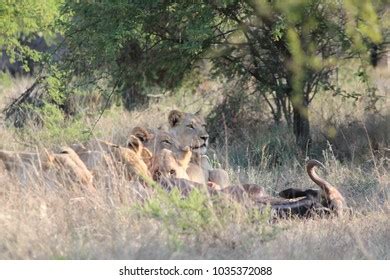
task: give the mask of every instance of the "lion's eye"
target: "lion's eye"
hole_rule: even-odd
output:
[[[196,129],[195,128],[193,124],[190,124],[186,126],[190,128],[192,129]]]
[[[176,173],[177,172],[173,169],[172,169],[169,171],[170,175],[175,175]]]

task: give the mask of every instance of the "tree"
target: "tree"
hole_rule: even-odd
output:
[[[189,72],[195,63],[201,59],[211,59],[215,71],[222,75],[256,83],[256,89],[263,94],[274,115],[275,121],[280,121],[282,115],[292,125],[297,142],[301,148],[305,148],[310,139],[310,122],[308,116],[308,107],[319,88],[335,89],[330,79],[339,59],[355,57],[364,58],[367,53],[367,47],[371,42],[380,43],[381,35],[373,1],[344,0],[340,1],[310,0],[292,1],[245,0],[148,1],[105,0],[97,2],[83,2],[67,1],[64,7],[64,14],[68,15],[62,23],[69,48],[68,57],[64,65],[71,75],[77,75],[92,81],[102,78],[111,77],[113,88],[136,87],[138,94],[144,85],[157,85],[164,88],[173,88],[179,84],[185,73]],[[376,0],[377,5],[383,5]]]
[[[26,71],[29,71],[27,60],[27,58],[37,61],[41,58],[40,53],[29,48],[27,43],[39,34],[51,37],[55,33],[54,22],[59,16],[59,8],[63,0],[48,0],[44,1],[40,0],[8,0],[0,2],[0,45],[11,58],[11,62],[20,61],[24,63],[24,67]]]
[[[360,56],[366,51],[365,40],[379,42],[381,37],[375,12],[371,3],[367,2],[350,1],[338,2],[314,0],[312,1],[248,1],[244,3],[238,1],[223,8],[216,7],[221,16],[232,22],[234,26],[240,27],[239,32],[240,39],[225,37],[222,43],[230,49],[221,56],[229,63],[225,64],[229,68],[233,65],[240,65],[246,74],[256,81],[259,89],[264,95],[277,122],[283,113],[289,125],[292,122],[294,132],[299,146],[304,149],[310,140],[310,125],[308,113],[308,106],[320,87],[331,87],[330,77],[337,64],[337,60],[349,57]],[[292,121],[290,111],[288,106],[292,106]]]

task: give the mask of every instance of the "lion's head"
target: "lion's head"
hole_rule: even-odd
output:
[[[154,157],[152,168],[153,179],[156,181],[160,181],[162,179],[168,179],[172,178],[179,179],[184,179],[188,180],[189,179],[188,175],[186,171],[190,162],[191,157],[192,153],[189,147],[187,147],[180,153],[175,153],[167,149],[163,149],[156,155]]]
[[[172,150],[175,154],[182,151],[182,147],[178,141],[168,132],[161,129],[152,129],[139,127],[135,127],[131,134],[140,140],[144,147],[148,149],[153,155],[160,153],[162,149]]]
[[[177,110],[172,110],[169,114],[168,119],[170,128],[170,132],[175,139],[183,146],[187,146],[191,148],[192,152],[202,155],[207,152],[209,136],[206,130],[206,124],[204,119],[200,115],[196,114],[187,113],[181,112]]]

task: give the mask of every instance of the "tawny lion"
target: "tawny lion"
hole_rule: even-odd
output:
[[[206,130],[206,123],[202,116],[195,114],[187,113],[176,110],[172,110],[169,114],[168,118],[169,126],[169,131],[182,147],[186,146],[190,147],[193,153],[193,157],[190,165],[187,171],[190,177],[199,177],[199,168],[201,168],[203,179],[199,181],[216,183],[218,185],[222,188],[226,187],[230,185],[229,177],[226,171],[222,169],[216,169],[212,168],[206,155],[209,143],[209,136]]]

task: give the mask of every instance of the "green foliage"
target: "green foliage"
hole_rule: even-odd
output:
[[[204,49],[204,43],[212,34],[211,26],[215,19],[209,8],[200,1],[196,3],[161,1],[121,1],[80,2],[68,1],[62,11],[73,19],[63,22],[68,45],[71,52],[68,62],[70,67],[80,74],[87,77],[94,76],[105,73],[124,84],[153,85],[157,84],[167,87],[172,87],[178,84],[184,75],[191,67],[194,60]]]
[[[377,13],[375,10],[374,3],[373,1],[344,0],[344,6],[346,13],[347,17],[346,28],[346,32],[353,42],[353,46],[358,49],[365,50],[364,38],[369,38],[373,43],[378,44],[382,42],[382,31],[381,31]],[[380,3],[382,1],[377,1]]]
[[[152,199],[147,202],[144,207],[144,212],[154,218],[161,219],[161,221],[169,227],[173,223],[175,223],[175,231],[185,234],[202,231],[211,224],[215,225],[216,221],[212,217],[212,213],[207,206],[208,199],[205,195],[198,191],[193,191],[186,199],[182,199],[182,195],[178,189],[176,189],[168,194],[162,193],[165,191],[161,191],[158,198]]]
[[[253,83],[258,91],[266,98],[276,121],[284,116],[289,124],[294,122],[294,132],[297,138],[304,138],[302,144],[306,145],[309,135],[309,124],[307,107],[317,91],[326,85],[331,88],[333,72],[341,58],[356,56],[362,58],[368,58],[367,47],[372,43],[381,43],[381,30],[375,9],[383,3],[370,1],[355,1],[351,0],[337,1],[312,0],[290,1],[238,0],[220,1],[118,1],[80,2],[66,1],[63,12],[65,19],[62,24],[70,51],[66,65],[67,69],[87,79],[109,77],[114,88],[136,88],[136,94],[140,93],[144,87],[157,86],[170,89],[179,85],[185,76],[200,59],[210,59],[213,63],[213,73]]]
[[[63,109],[66,102],[86,84],[94,86],[103,92],[106,99],[120,92],[127,108],[133,108],[131,102],[144,102],[146,88],[156,87],[170,90],[182,85],[188,75],[202,59],[211,60],[213,74],[238,80],[260,96],[268,105],[276,123],[284,117],[288,125],[293,128],[298,141],[304,149],[310,137],[310,126],[307,108],[317,92],[322,89],[337,94],[341,92],[334,84],[333,74],[342,58],[358,57],[363,61],[368,58],[368,46],[382,42],[382,30],[376,12],[384,7],[382,1],[363,1],[347,0],[339,1],[309,0],[267,1],[263,0],[185,1],[134,1],[120,0],[84,1],[62,0],[38,1],[13,0],[0,4],[0,28],[5,31],[0,34],[0,45],[4,45],[14,58],[29,56],[38,61],[40,56],[17,41],[21,34],[28,36],[38,33],[52,34],[56,31],[62,31],[67,51],[59,63],[49,65],[47,83],[49,96],[45,101]],[[362,63],[363,69],[368,63]]]
[[[39,53],[22,44],[20,38],[23,36],[28,39],[38,34],[49,37],[54,35],[55,29],[53,23],[59,16],[59,8],[63,0],[7,0],[0,3],[0,46],[4,47],[11,58],[11,62],[17,60],[25,62],[26,57],[30,58],[34,61],[38,61],[41,57]],[[24,68],[28,71],[28,66],[24,63]]]
[[[46,147],[62,145],[78,141],[82,142],[86,140],[91,136],[86,128],[84,119],[80,116],[75,117],[71,120],[66,118],[61,109],[55,104],[49,102],[45,102],[38,108],[30,104],[24,105],[22,109],[30,112],[30,119],[26,120],[28,125],[16,131],[21,141],[36,145],[43,145]],[[39,120],[38,126],[35,122],[38,118]]]
[[[226,198],[220,197],[211,197],[205,192],[195,188],[187,197],[183,197],[179,190],[175,188],[170,194],[156,185],[156,195],[144,203],[137,207],[137,212],[141,217],[156,220],[162,223],[163,227],[167,232],[169,238],[173,245],[177,246],[181,246],[185,238],[191,238],[208,239],[212,236],[222,238],[224,233],[231,225],[239,223],[243,227],[250,226],[256,234],[266,240],[274,237],[276,233],[276,227],[269,225],[270,213],[268,207],[262,211],[254,205],[249,205],[245,206]]]
[[[10,75],[7,73],[0,72],[0,89],[5,88],[7,88],[11,86],[12,82]]]
[[[11,63],[18,61],[23,63],[23,69],[27,72],[29,71],[28,60],[29,59],[35,62],[41,62],[44,58],[43,54],[38,51],[32,49],[27,45],[31,40],[38,36],[43,36],[47,42],[59,32],[58,26],[54,23],[61,17],[59,11],[64,0],[8,0],[0,2],[0,46],[5,49],[10,58]],[[40,119],[46,126],[46,132],[56,137],[63,133],[64,116],[59,107],[64,103],[66,94],[63,85],[67,83],[64,77],[55,65],[46,65],[46,79],[39,78],[41,82],[39,93],[31,99],[25,104],[20,104],[21,111],[31,112],[30,116],[38,114]],[[36,123],[36,119],[31,121]]]
[[[51,72],[51,76],[50,74],[46,79],[48,93],[52,102],[50,102],[59,105],[63,104],[65,101],[65,95],[66,91],[65,86],[62,79],[64,75],[60,72],[53,69]]]

